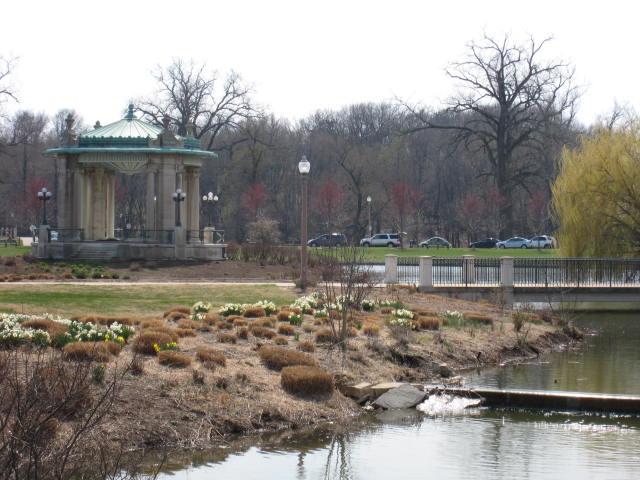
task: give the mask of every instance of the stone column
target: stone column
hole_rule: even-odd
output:
[[[393,254],[386,254],[385,257],[385,271],[384,282],[387,284],[394,284],[398,283],[398,269],[397,271],[398,256]]]
[[[504,297],[504,302],[506,306],[511,306],[514,301],[514,257],[500,257],[500,289],[502,289]]]
[[[424,292],[428,292],[433,290],[433,257],[429,256],[420,256],[419,259],[419,291]]]
[[[115,184],[116,176],[114,171],[107,171],[105,177],[106,187],[106,207],[105,214],[106,218],[105,227],[106,232],[105,237],[108,238],[113,238],[115,235],[114,231],[115,227]]]
[[[190,231],[195,231],[199,230],[199,213],[200,201],[199,178],[199,169],[188,167],[185,174],[186,184],[186,192],[187,196],[185,201],[187,210],[185,226]]]
[[[82,210],[82,219],[81,223],[85,236],[85,240],[94,240],[93,221],[93,213],[94,209],[93,202],[93,181],[92,183],[93,175],[93,169],[84,169],[82,173],[82,197],[81,202],[83,207]]]
[[[174,230],[176,218],[175,211],[175,205],[172,196],[176,188],[176,177],[175,162],[162,159],[163,163],[159,167],[156,195],[156,229],[169,230]]]
[[[73,171],[73,193],[71,201],[71,223],[73,228],[84,228],[83,221],[83,217],[86,206],[84,203],[84,172],[76,166]]]
[[[92,234],[92,238],[95,240],[100,240],[106,237],[107,190],[105,170],[102,168],[95,168],[92,178],[93,215],[93,220],[91,224]]]
[[[60,154],[55,156],[56,180],[57,181],[54,194],[57,207],[57,216],[56,225],[60,228],[69,228],[70,226],[69,216],[70,206],[70,196],[71,192],[68,187],[69,179],[69,172],[67,168],[67,159],[65,155]]]
[[[148,230],[155,230],[157,225],[156,212],[156,195],[157,173],[154,165],[150,164],[147,171],[146,188],[146,215],[144,228]]]
[[[472,255],[463,255],[463,263],[462,280],[464,285],[475,284],[475,262],[474,264],[475,257]]]

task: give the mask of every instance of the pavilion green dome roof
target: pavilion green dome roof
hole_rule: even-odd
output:
[[[89,132],[80,135],[79,140],[80,146],[85,139],[92,143],[91,140],[103,138],[120,138],[125,139],[142,138],[146,139],[151,138],[155,138],[162,132],[162,127],[156,126],[142,121],[136,118],[133,112],[133,105],[129,105],[129,109],[127,115],[122,119],[107,125],[99,127]]]

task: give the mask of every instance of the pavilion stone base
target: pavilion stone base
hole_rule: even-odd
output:
[[[41,249],[36,242],[32,247],[32,253],[36,258],[62,260],[86,260],[99,261],[154,260],[221,260],[226,259],[226,250],[227,244],[188,244],[180,247],[164,244],[121,243],[117,242],[79,242],[59,243],[45,243]]]

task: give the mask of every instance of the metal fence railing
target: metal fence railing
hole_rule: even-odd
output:
[[[398,258],[397,272],[398,276],[398,283],[405,284],[419,284],[420,277],[419,264],[419,257],[404,256]]]
[[[514,263],[514,285],[520,286],[597,287],[610,287],[634,285],[640,285],[640,259],[592,259],[570,258],[544,259],[515,258]]]

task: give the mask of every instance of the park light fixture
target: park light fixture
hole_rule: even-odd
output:
[[[202,200],[204,204],[209,206],[208,208],[209,212],[208,219],[208,227],[212,227],[213,210],[219,199],[218,195],[214,195],[213,192],[208,192],[208,194],[202,196]]]
[[[52,197],[52,193],[45,188],[43,187],[37,194],[38,199],[43,202],[43,216],[42,225],[47,225],[46,212],[46,202]]]
[[[369,194],[366,198],[367,203],[368,207],[368,237],[370,238],[372,235],[372,219],[371,212],[372,202],[372,198]]]
[[[308,178],[311,165],[304,154],[298,164],[298,169],[302,179],[302,197],[301,220],[301,263],[300,284],[300,288],[304,291],[306,287],[307,279],[307,219],[308,203],[307,199],[308,195]]]
[[[171,195],[174,201],[176,206],[176,224],[175,222],[176,227],[181,227],[180,210],[180,202],[184,201],[186,197],[186,193],[182,191],[182,188],[177,188],[175,192]]]

